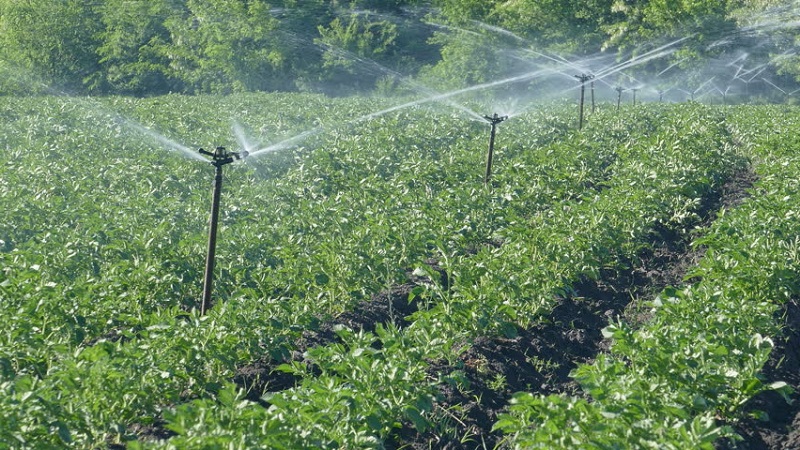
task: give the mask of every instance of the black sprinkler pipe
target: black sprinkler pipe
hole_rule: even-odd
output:
[[[247,156],[247,152],[238,153],[226,151],[225,147],[217,147],[214,152],[210,152],[203,149],[199,149],[200,153],[211,157],[211,164],[215,166],[215,176],[213,184],[212,202],[208,241],[208,249],[205,269],[203,289],[203,295],[201,305],[201,315],[205,315],[206,311],[211,307],[211,298],[213,282],[213,275],[215,263],[215,255],[221,191],[223,178],[222,173],[222,167],[237,160]]]
[[[581,130],[583,125],[584,117],[585,90],[585,83],[595,77],[591,74],[582,74],[580,75],[574,75],[581,83],[580,105],[579,110],[579,130]]]
[[[484,118],[488,120],[491,125],[491,130],[486,167],[484,182],[484,184],[488,184],[492,173],[492,167],[496,129],[498,124],[508,119],[508,116],[500,116],[496,113],[492,116],[484,116]]]

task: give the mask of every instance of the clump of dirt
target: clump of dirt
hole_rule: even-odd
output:
[[[160,418],[149,424],[135,423],[129,426],[127,431],[131,434],[136,436],[138,440],[143,442],[152,441],[166,440],[177,435],[176,433],[166,427],[166,422]],[[119,443],[109,442],[108,445],[109,450],[123,450],[129,447],[124,443]]]

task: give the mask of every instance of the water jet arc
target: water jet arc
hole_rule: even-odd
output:
[[[215,167],[215,176],[213,184],[212,203],[210,222],[209,227],[208,248],[204,279],[203,292],[200,314],[204,316],[206,311],[211,305],[211,298],[213,282],[213,275],[215,263],[215,255],[220,201],[222,182],[222,167],[247,156],[247,152],[245,151],[239,153],[233,152],[229,152],[223,147],[217,147],[213,153],[200,148],[198,152],[211,157],[210,163]]]

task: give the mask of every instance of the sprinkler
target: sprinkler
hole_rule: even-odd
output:
[[[621,101],[621,97],[622,93],[625,89],[621,86],[618,86],[614,89],[618,92],[617,107],[617,113],[619,113]]]
[[[485,119],[488,120],[491,125],[491,130],[486,167],[484,182],[485,186],[489,181],[491,176],[494,147],[496,131],[496,128],[498,124],[508,119],[508,116],[500,116],[496,113],[492,116],[484,116]]]
[[[591,90],[591,113],[594,114],[595,112],[595,83],[593,79],[590,84]]]
[[[212,157],[210,163],[215,166],[215,176],[213,186],[212,204],[209,230],[208,249],[203,288],[203,295],[201,305],[201,315],[205,315],[206,310],[210,307],[214,267],[215,263],[215,252],[220,198],[222,182],[222,167],[235,161],[244,158],[249,154],[245,151],[239,153],[233,152],[229,152],[223,147],[216,147],[215,152],[210,152],[203,149],[199,149],[199,153]]]
[[[584,114],[585,88],[585,83],[590,80],[594,79],[594,75],[584,73],[579,75],[574,75],[581,83],[580,107],[579,110],[579,130],[582,129]]]
[[[663,96],[665,92],[664,90],[659,89],[657,92],[659,96],[659,101],[660,103],[663,102]]]
[[[636,104],[636,92],[641,88],[631,88],[631,89],[633,92],[633,98],[632,103],[634,107]]]

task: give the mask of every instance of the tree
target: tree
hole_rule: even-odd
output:
[[[270,5],[261,0],[186,0],[187,14],[182,17],[171,17],[163,24],[169,31],[172,38],[164,53],[170,61],[170,75],[182,81],[188,92],[203,92],[224,93],[240,91],[270,90],[277,79],[276,73],[281,71],[284,60],[282,48],[276,36],[271,32],[277,27],[277,21],[270,12]]]
[[[23,2],[14,0],[1,0],[0,8],[0,57],[33,73],[58,89],[80,91],[84,89],[84,83],[91,79],[99,68],[98,56],[94,51],[97,45],[96,35],[100,30],[100,22],[94,13],[90,4],[82,0],[28,0]]]
[[[614,0],[519,0],[503,2],[496,7],[494,13],[498,18],[498,23],[503,27],[529,40],[538,47],[558,52],[567,52],[573,54],[589,54],[597,51],[607,37],[603,27],[613,24],[619,14],[614,12],[611,7]]]
[[[168,48],[172,42],[172,35],[164,24],[180,19],[188,14],[185,2],[180,0],[153,0],[145,1],[107,0],[96,5],[96,12],[101,18],[104,28],[97,36],[100,42],[97,51],[102,69],[92,80],[92,86],[110,92],[138,95],[153,95],[182,90],[183,86],[178,75],[171,70]]]
[[[350,93],[374,87],[376,80],[396,72],[381,63],[390,59],[394,42],[398,35],[397,26],[387,21],[372,21],[368,14],[353,14],[344,20],[338,17],[327,25],[318,27],[320,37],[315,40],[324,48],[322,68],[327,69],[319,80],[331,85],[331,92]]]

